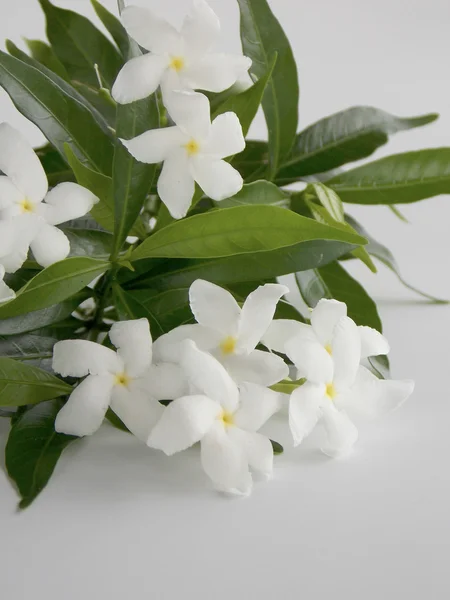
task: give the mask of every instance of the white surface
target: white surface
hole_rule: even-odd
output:
[[[448,578],[450,477],[448,464],[450,407],[448,387],[450,307],[428,305],[407,291],[385,270],[373,277],[361,264],[351,266],[379,302],[386,332],[392,344],[393,371],[396,377],[415,377],[417,384],[415,395],[401,410],[381,422],[361,427],[361,438],[351,459],[332,462],[316,451],[313,441],[276,459],[275,479],[269,483],[258,483],[248,500],[225,499],[209,490],[195,450],[170,458],[147,449],[132,438],[105,425],[98,435],[74,445],[64,455],[49,486],[29,509],[19,515],[15,510],[17,498],[6,477],[0,475],[0,597],[6,600],[51,600],[149,598],[157,600],[286,599],[417,600],[449,598],[450,589]],[[448,69],[450,6],[445,0],[310,1],[272,0],[272,4],[291,39],[299,64],[301,87],[301,126],[353,104],[370,104],[404,116],[436,111],[443,113],[437,124],[397,136],[378,155],[409,149],[450,144],[450,82]],[[402,208],[411,223],[405,226],[384,207],[356,207],[351,210],[376,237],[393,249],[408,280],[436,295],[450,297],[448,224],[450,219],[449,197],[440,197]],[[40,37],[43,33],[43,20],[36,0],[18,0],[2,4],[0,38]],[[234,0],[210,0],[225,24],[223,46],[238,49],[237,10]],[[35,143],[41,140],[36,129],[18,116],[4,94],[0,95],[0,117],[22,127]],[[182,0],[153,1],[169,14],[187,3]],[[92,14],[87,0],[59,3]],[[253,129],[253,135],[265,135],[261,118]],[[0,421],[0,437],[5,440],[8,423]]]

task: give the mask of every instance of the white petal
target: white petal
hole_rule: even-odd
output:
[[[231,293],[221,287],[202,279],[198,279],[190,285],[189,294],[190,306],[193,314],[198,323],[206,327],[220,331],[225,336],[237,336],[241,310]]]
[[[51,225],[56,225],[84,216],[91,210],[93,206],[99,202],[99,198],[86,188],[72,182],[63,182],[54,187],[47,195],[44,202],[38,205],[36,211],[40,215]]]
[[[111,94],[115,101],[121,104],[126,104],[143,99],[153,94],[160,84],[164,73],[169,65],[169,57],[166,55],[157,55],[149,53],[130,59],[122,68],[119,72],[112,88]]]
[[[231,439],[226,428],[217,421],[201,441],[201,459],[203,468],[214,484],[216,488],[220,491],[242,495],[248,495],[251,491],[252,485],[252,481],[248,466],[248,460],[241,445]]]
[[[264,284],[266,285],[260,286],[247,297],[242,308],[238,338],[238,348],[248,353],[253,350],[263,337],[272,321],[279,299],[290,290],[286,286],[277,284]]]
[[[65,233],[56,227],[44,223],[40,228],[30,245],[32,251],[35,259],[41,266],[46,267],[67,257],[70,252],[70,243]]]
[[[333,359],[324,347],[317,341],[312,341],[294,337],[289,340],[285,345],[285,353],[293,362],[297,368],[299,377],[305,377],[310,381],[316,383],[322,383],[326,384],[332,382],[333,378]]]
[[[5,270],[4,266],[0,263],[0,303],[13,299],[15,297],[15,293],[3,280],[5,274]]]
[[[331,344],[332,355],[334,367],[333,383],[338,392],[348,389],[354,383],[360,362],[361,358],[361,344],[360,335],[357,327],[353,320],[348,317],[341,317],[335,327]]]
[[[243,184],[243,180],[239,172],[228,163],[222,160],[212,160],[206,156],[194,156],[191,162],[191,174],[207,196],[216,201],[220,201],[235,195],[242,189]]]
[[[227,112],[216,117],[212,123],[210,135],[208,140],[202,147],[202,153],[210,155],[217,159],[222,159],[239,153],[243,151],[245,147],[245,140],[242,131],[242,127],[236,114],[232,112]]]
[[[195,342],[196,346],[201,350],[208,351],[217,347],[223,335],[215,330],[209,329],[197,324],[193,325],[182,325],[163,335],[156,340],[153,345],[153,354],[155,362],[179,362],[181,354],[181,342],[189,339]]]
[[[347,315],[347,308],[345,304],[335,300],[325,299],[321,299],[311,313],[310,320],[313,328],[320,342],[324,345],[330,344],[333,336],[334,329],[340,318]]]
[[[239,392],[237,386],[231,378],[222,364],[211,355],[198,349],[193,342],[188,340],[183,343],[183,349],[181,357],[181,365],[185,372],[190,382],[199,392],[204,394],[221,405],[225,411],[234,412],[239,404]]]
[[[350,451],[358,438],[358,432],[355,426],[345,413],[336,409],[331,401],[322,407],[322,419],[327,435],[327,444],[321,450],[330,457],[342,457],[347,455]]]
[[[325,386],[308,382],[306,382],[291,394],[289,405],[289,424],[294,441],[294,445],[300,444],[312,431],[316,425],[320,416],[321,412],[320,408],[325,396]]]
[[[0,123],[0,169],[5,175],[11,179],[14,184],[23,194],[27,198],[36,203],[41,202],[47,192],[48,186],[47,178],[44,170],[37,156],[25,137],[17,130],[6,123]]]
[[[240,394],[240,401],[238,410],[234,413],[234,422],[237,427],[250,431],[258,431],[266,421],[281,408],[281,395],[266,387],[252,383],[243,383],[239,386]]]
[[[19,232],[17,229],[17,218],[10,220],[0,221],[0,261],[3,262],[1,257],[8,255],[13,251]]]
[[[317,341],[317,338],[311,326],[291,319],[276,319],[271,322],[268,329],[261,340],[264,345],[271,350],[282,353],[286,353],[285,346],[287,341],[293,338],[310,340],[311,341]]]
[[[110,399],[114,381],[113,375],[90,375],[78,385],[72,393],[69,399],[57,415],[55,422],[55,431],[70,435],[83,436],[92,434],[99,428],[103,421],[107,409],[110,403]]]
[[[273,449],[269,438],[253,431],[245,431],[237,427],[229,427],[228,432],[229,438],[238,445],[240,446],[244,454],[251,469],[263,475],[267,478],[272,477],[273,467]]]
[[[252,63],[251,59],[241,55],[221,54],[209,54],[189,65],[183,73],[183,76],[192,89],[199,89],[211,92],[220,92],[225,90],[232,86],[239,78],[247,72]]]
[[[117,322],[113,324],[110,330],[109,335],[111,342],[118,350],[118,354],[124,363],[126,372],[129,376],[134,377],[142,375],[152,362],[152,338],[150,333],[149,322],[145,317],[140,319]]]
[[[81,340],[65,340],[55,343],[53,350],[53,362],[52,367],[55,372],[64,376],[83,377],[89,374],[96,375],[101,375],[107,373],[116,373],[123,370],[123,363],[114,351],[101,345],[91,341]]]
[[[166,407],[160,419],[151,432],[147,442],[150,447],[161,450],[168,455],[184,450],[201,440],[210,429],[222,410],[218,403],[202,395],[194,395],[180,398],[175,400]]]
[[[174,90],[169,93],[166,85],[164,95],[164,101],[166,108],[175,124],[188,136],[200,144],[204,140],[208,140],[211,130],[210,107],[208,98],[203,94],[191,91],[183,90]]]
[[[266,386],[272,385],[289,376],[289,368],[280,356],[263,351],[255,350],[247,355],[237,354],[235,355],[221,356],[220,360],[236,383],[237,382],[250,382]]]
[[[151,164],[163,161],[172,153],[179,148],[187,141],[185,136],[178,127],[173,126],[165,128],[149,130],[140,135],[128,140],[121,139],[121,141],[127,149],[130,154],[138,161]]]
[[[20,202],[24,197],[24,195],[14,184],[11,179],[5,176],[0,176],[0,210],[4,209],[12,204]]]
[[[128,6],[121,12],[121,18],[124,26],[130,36],[141,46],[157,54],[170,53],[178,46],[180,36],[174,27],[148,9],[136,6]]]
[[[217,16],[205,0],[194,0],[192,8],[185,18],[181,30],[181,35],[183,39],[186,50],[186,54],[190,57],[197,57],[207,52],[219,36],[220,28],[220,22]]]
[[[151,398],[132,382],[128,388],[124,386],[116,385],[112,391],[111,398],[111,408],[123,422],[126,426],[137,438],[146,443],[151,431],[163,414],[164,408],[159,402]]]
[[[14,272],[20,268],[27,258],[29,247],[31,242],[35,237],[44,223],[42,219],[34,214],[25,214],[6,221],[0,221],[0,260],[7,272]]]
[[[170,363],[152,364],[145,375],[143,383],[148,394],[156,400],[171,400],[179,398],[188,394],[188,385],[186,377],[182,369],[177,365]]]
[[[385,355],[389,353],[390,349],[389,343],[385,337],[379,332],[371,327],[363,326],[359,326],[358,329],[360,334],[361,344],[361,359],[373,356]]]
[[[166,159],[159,177],[157,187],[160,198],[165,205],[173,218],[178,219],[183,218],[187,213],[191,204],[195,189],[195,183],[189,169],[189,163],[187,154],[184,148],[173,152]]]

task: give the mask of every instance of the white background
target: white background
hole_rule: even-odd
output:
[[[391,356],[395,377],[414,377],[417,391],[402,409],[379,423],[361,425],[360,440],[351,459],[332,462],[316,450],[316,438],[276,459],[274,481],[256,484],[252,498],[241,500],[224,498],[210,491],[195,449],[169,459],[105,425],[98,434],[69,448],[59,463],[49,486],[27,511],[16,513],[17,495],[0,472],[0,598],[7,600],[143,599],[168,600],[276,599],[417,600],[448,599],[449,517],[450,387],[448,381],[450,350],[450,307],[428,304],[402,287],[382,266],[378,275],[371,275],[362,264],[351,267],[379,303],[386,331],[393,348]],[[271,0],[271,4],[291,40],[299,67],[301,88],[300,127],[350,105],[368,104],[405,116],[437,111],[443,116],[432,126],[398,135],[374,156],[416,148],[450,145],[450,4],[445,0]],[[354,207],[349,211],[396,254],[406,280],[438,296],[450,298],[449,250],[450,198],[442,196],[402,208],[411,224],[403,224],[386,207]],[[0,36],[22,45],[21,37],[44,37],[44,21],[37,0],[1,0]],[[223,22],[222,49],[239,50],[238,12],[235,0],[210,0]],[[0,91],[0,118],[20,127],[34,144],[41,143],[40,133],[17,113],[4,92]],[[147,1],[178,22],[190,2],[183,0]],[[58,2],[95,18],[87,0]],[[258,119],[251,131],[254,137],[264,137],[263,119]],[[281,423],[273,423],[282,440],[290,440]],[[1,420],[0,441],[5,442],[8,422]],[[114,10],[114,0],[103,2]]]

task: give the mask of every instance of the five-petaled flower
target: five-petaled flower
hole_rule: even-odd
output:
[[[93,342],[82,340],[66,340],[55,343],[53,358],[53,370],[64,376],[81,377],[88,376],[75,388],[67,402],[58,414],[55,423],[55,429],[60,432],[80,436],[90,435],[99,428],[109,406],[115,412],[132,433],[141,440],[146,441],[152,426],[162,414],[163,407],[157,400],[177,398],[185,392],[186,382],[180,369],[173,364],[152,364],[152,340],[147,319],[117,322],[110,328],[109,337],[118,352]]]
[[[160,360],[176,362],[181,340],[192,339],[200,349],[211,353],[222,363],[236,382],[252,382],[268,386],[276,383],[288,376],[288,368],[283,359],[275,354],[255,349],[271,323],[279,300],[288,290],[287,286],[276,284],[267,284],[260,286],[248,296],[241,308],[229,292],[212,283],[200,279],[193,282],[189,290],[190,306],[198,324],[180,326],[159,338],[155,343],[154,351]]]
[[[161,85],[165,105],[170,112],[170,93],[174,90],[202,90],[214,92],[220,92],[232,86],[251,66],[251,59],[241,55],[216,54],[208,52],[216,40],[220,31],[220,23],[216,15],[204,0],[194,0],[190,13],[186,16],[180,32],[167,22],[155,15],[147,9],[131,5],[122,11],[122,21],[129,35],[142,47],[151,52],[130,60],[120,71],[112,90],[112,95],[117,102],[124,104],[145,98],[151,94]]]
[[[219,115],[211,124],[209,102],[205,95],[194,92],[174,92],[172,96],[172,117],[177,126],[150,130],[130,140],[121,140],[128,150],[137,160],[147,163],[164,162],[157,186],[159,196],[175,219],[185,217],[195,191],[195,181],[199,184],[205,194],[214,200],[219,201],[234,195],[243,187],[243,180],[239,172],[222,159],[240,152],[244,149],[245,143],[240,122],[235,113],[229,112]]]
[[[193,395],[185,396],[175,400],[168,406],[149,436],[148,445],[163,451],[168,455],[184,450],[196,443],[201,442],[201,460],[203,468],[218,490],[247,496],[253,487],[250,469],[267,477],[271,477],[273,464],[273,449],[269,439],[256,431],[279,409],[280,396],[275,391],[253,383],[243,384],[238,388],[225,369],[213,356],[198,349],[192,341],[184,341],[182,345],[181,364],[190,382]]]
[[[69,182],[61,183],[48,192],[48,183],[46,174],[36,154],[21,133],[4,122],[0,126],[0,169],[4,174],[0,179],[0,231],[9,231],[5,236],[12,239],[7,243],[3,241],[0,248],[0,262],[7,272],[13,272],[20,268],[25,260],[30,246],[37,263],[45,267],[67,257],[70,251],[70,245],[67,236],[56,225],[83,216],[88,213],[98,198],[87,189],[75,183]]]

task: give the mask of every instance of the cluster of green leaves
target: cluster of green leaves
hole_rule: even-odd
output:
[[[66,224],[64,230],[71,242],[71,254],[67,259],[42,270],[32,260],[6,281],[17,293],[16,299],[0,305],[0,416],[11,417],[12,427],[6,449],[6,466],[22,497],[21,506],[27,506],[46,484],[63,449],[76,438],[54,433],[54,418],[74,384],[50,374],[52,347],[57,340],[76,337],[94,340],[107,329],[106,320],[148,317],[154,338],[192,319],[188,303],[188,287],[198,277],[227,287],[240,302],[250,290],[281,275],[293,274],[305,303],[313,307],[322,296],[345,301],[355,322],[382,330],[375,302],[344,268],[343,260],[359,259],[375,272],[374,258],[399,274],[393,255],[344,212],[344,203],[396,205],[450,192],[450,147],[395,155],[335,174],[342,165],[368,157],[394,133],[434,122],[436,114],[403,119],[371,107],[356,107],[328,116],[298,133],[299,88],[296,63],[288,40],[266,0],[239,0],[243,52],[252,58],[253,85],[243,92],[233,89],[211,97],[212,116],[234,110],[246,134],[261,104],[268,128],[268,141],[248,140],[246,149],[231,160],[246,181],[241,193],[218,204],[197,191],[188,218],[174,222],[155,192],[156,168],[136,162],[117,138],[129,138],[161,125],[158,95],[124,106],[116,106],[109,91],[125,60],[140,52],[117,19],[96,0],[92,0],[93,8],[109,34],[108,38],[84,16],[55,6],[48,0],[39,0],[46,17],[48,42],[27,39],[28,54],[7,40],[8,53],[0,52],[0,82],[19,111],[42,131],[49,143],[37,150],[50,182],[75,181],[91,190],[101,200],[89,216]],[[283,300],[276,316],[302,320],[308,317]],[[312,180],[301,193],[288,191],[286,184]]]

